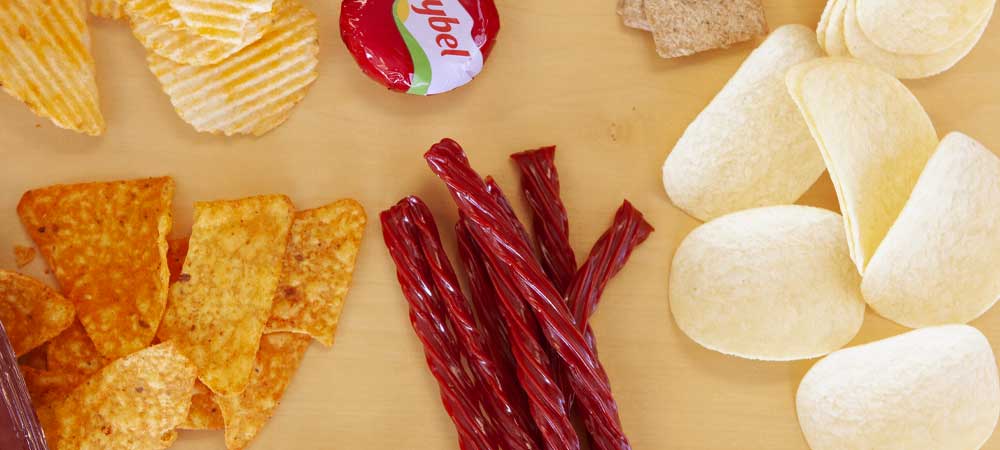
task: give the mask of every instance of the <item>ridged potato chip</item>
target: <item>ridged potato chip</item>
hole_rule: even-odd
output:
[[[209,39],[244,45],[257,39],[263,33],[263,29],[257,28],[261,23],[256,16],[269,13],[273,10],[277,10],[276,4],[279,0],[169,0],[170,7],[177,11],[185,26],[193,33]]]
[[[164,343],[140,351],[113,362],[71,392],[69,396],[52,404],[48,420],[43,419],[43,425],[48,424],[46,434],[52,450],[80,450],[85,449],[120,450],[159,450],[170,445],[177,436],[172,432],[187,416],[196,374],[195,366],[170,343]]]
[[[919,327],[952,323],[966,323],[978,317],[995,304],[1000,294],[1000,267],[995,262],[1000,248],[1000,159],[979,143],[962,134],[952,133],[945,137],[927,164],[905,206],[868,265],[862,285],[862,291],[867,302],[881,315],[908,327]]]
[[[95,136],[102,134],[105,128],[104,119],[100,111],[98,90],[96,85],[94,61],[90,53],[90,35],[84,20],[83,4],[78,0],[0,0],[0,63],[0,87],[25,104],[37,115],[48,118],[59,127]]]
[[[224,422],[218,405],[214,399],[214,395],[201,381],[196,381],[194,393],[190,410],[186,419],[178,428],[189,430],[220,430],[224,428]]]
[[[856,18],[856,10],[864,3],[857,0],[840,0],[848,4],[843,23],[843,35],[851,55],[876,66],[898,78],[905,79],[913,79],[924,78],[939,74],[951,68],[965,57],[976,45],[987,28],[992,11],[977,24],[972,31],[952,46],[937,53],[922,55],[908,55],[894,53],[883,49],[872,43],[860,27]]]
[[[182,65],[154,53],[148,55],[150,69],[160,82],[180,117],[200,132],[222,133],[226,135],[243,134],[263,135],[284,122],[290,114],[292,109],[305,95],[308,88],[317,77],[318,33],[315,16],[295,0],[279,0],[275,3],[274,21],[270,29],[261,39],[217,64],[208,66]]]
[[[245,448],[272,416],[297,369],[311,341],[310,336],[293,333],[276,333],[263,335],[257,356],[251,381],[243,393],[230,396],[216,396],[216,401],[221,409],[225,424],[226,447],[230,450],[239,450]]]
[[[79,321],[74,321],[72,325],[50,341],[48,348],[47,361],[48,370],[63,373],[75,373],[85,377],[89,376],[107,365],[110,361],[101,354],[88,336]]]
[[[749,359],[784,361],[817,357],[841,348],[857,334],[863,322],[865,306],[860,290],[861,279],[851,262],[839,215],[830,211],[804,206],[773,206],[742,211],[724,216],[707,223],[692,231],[681,244],[673,259],[669,285],[671,311],[679,328],[700,345],[712,350]]]
[[[285,254],[282,275],[265,332],[285,331],[309,334],[327,346],[331,346],[346,296],[350,287],[356,260],[367,219],[363,207],[355,200],[345,199],[320,208],[298,212],[292,225],[289,244]]]
[[[821,57],[822,53],[812,31],[801,25],[789,25],[777,29],[747,59],[726,85],[689,126],[667,158],[663,167],[663,180],[666,191],[673,203],[689,214],[701,220],[708,220],[730,212],[757,207],[792,203],[805,193],[824,171],[823,161],[805,123],[788,93],[784,80],[786,71],[795,64]]]
[[[117,20],[123,18],[125,15],[124,9],[120,0],[89,0],[89,8],[92,15],[103,18],[113,20]]]
[[[255,28],[261,32],[242,41],[222,41],[202,36],[191,31],[184,25],[177,11],[170,7],[169,0],[123,0],[133,33],[147,50],[177,63],[198,66],[216,64],[257,40],[271,26],[272,14],[260,14],[253,16]]]
[[[22,222],[51,269],[62,290],[75,305],[78,318],[101,353],[112,360],[147,347],[154,337],[166,304],[169,275],[166,259],[166,238],[172,226],[172,200],[175,184],[169,177],[123,181],[52,186],[29,191],[23,195],[17,209]]]
[[[991,15],[996,0],[865,0],[858,3],[855,16],[863,32],[874,45],[893,53],[913,55],[927,55],[939,53],[952,48],[965,39]]]
[[[939,142],[932,123],[919,102],[902,83],[884,72],[858,61],[840,58],[824,58],[801,64],[791,69],[787,75],[788,88],[818,144],[837,193],[847,233],[849,247],[859,273],[863,273],[868,261],[905,204],[924,166]]]
[[[75,315],[72,303],[52,289],[35,279],[10,271],[0,270],[0,319],[6,330],[15,354],[20,357],[56,336],[73,323]]]
[[[243,391],[249,381],[260,339],[272,307],[272,301],[277,288],[294,212],[291,202],[286,196],[272,195],[233,200],[196,203],[188,253],[179,280],[170,287],[170,299],[158,335],[162,341],[172,341],[198,366],[199,378],[211,391],[221,395],[237,394]]]
[[[920,329],[879,341],[834,352],[814,365],[801,382],[796,395],[797,413],[802,430],[811,450],[877,449],[882,450],[968,450],[981,448],[990,436],[1000,415],[1000,384],[993,352],[985,336],[974,328],[962,324]]]

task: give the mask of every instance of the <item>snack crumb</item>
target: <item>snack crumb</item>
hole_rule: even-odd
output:
[[[33,247],[27,246],[15,245],[14,248],[15,263],[19,269],[24,267],[31,263],[35,259],[36,251]]]

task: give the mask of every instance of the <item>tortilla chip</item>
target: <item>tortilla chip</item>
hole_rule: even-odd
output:
[[[216,396],[216,401],[220,406],[225,423],[225,433],[227,450],[236,450],[245,448],[273,415],[291,379],[294,375],[311,340],[309,336],[292,333],[273,333],[262,337],[250,383],[242,394],[231,396]]]
[[[215,401],[212,393],[201,381],[196,381],[191,407],[187,419],[177,428],[189,430],[218,430],[224,428],[224,424],[220,409]]]
[[[74,313],[73,305],[54,290],[35,279],[10,271],[0,270],[0,319],[7,331],[12,346],[16,355],[23,355],[54,337],[73,323]]]
[[[170,284],[177,282],[180,276],[189,246],[189,237],[173,239],[168,240],[167,262],[170,274],[169,280]]]
[[[92,15],[103,18],[113,20],[118,20],[124,17],[124,9],[121,2],[118,0],[90,0],[90,11]]]
[[[156,450],[166,448],[173,440],[171,433],[186,417],[189,409],[196,372],[194,365],[182,355],[172,343],[164,343],[138,352],[113,362],[71,392],[67,398],[55,402],[51,407],[51,428],[56,442],[52,450],[102,449],[107,450]]]
[[[48,355],[47,357],[49,343],[47,342],[19,357],[18,358],[18,364],[24,366],[39,370],[48,370]]]
[[[767,24],[760,0],[730,0],[722,2],[715,0],[644,0],[645,13],[651,24],[658,53],[661,57],[670,58],[688,55],[711,49],[726,48],[733,44],[749,40],[767,33]]]
[[[866,0],[858,3],[856,13],[852,13],[863,32],[874,45],[893,53],[912,55],[927,55],[939,53],[954,47],[965,38],[985,20],[989,19],[996,0]]]
[[[112,359],[126,355],[147,347],[152,340],[165,307],[169,274],[166,262],[166,237],[172,226],[171,211],[174,183],[169,177],[137,180],[53,186],[30,191],[24,194],[17,209],[24,226],[52,270],[62,290],[75,306],[79,319],[101,353]]]
[[[298,212],[292,225],[288,247],[285,254],[282,277],[274,299],[271,314],[265,332],[285,331],[309,334],[327,346],[332,345],[345,298],[348,292],[367,219],[363,207],[355,200],[345,199],[320,208]]]
[[[16,245],[14,248],[15,263],[19,269],[24,267],[33,262],[36,256],[36,251],[33,247]]]
[[[52,340],[49,344],[47,359],[49,370],[58,372],[73,373],[89,376],[107,365],[110,361],[101,354],[88,336],[79,321],[74,321],[72,325]]]
[[[937,136],[929,117],[913,94],[895,78],[871,66],[855,60],[840,58],[822,58],[792,67],[786,79],[791,94],[803,115],[820,149],[838,196],[852,258],[862,275],[869,260],[904,206],[924,166],[938,144]]]
[[[78,373],[61,372],[46,370],[21,365],[20,370],[25,380],[32,402],[36,409],[42,408],[66,396],[74,389],[85,381],[87,377]]]
[[[171,286],[170,301],[158,334],[162,341],[175,341],[177,346],[198,367],[199,377],[214,393],[225,395],[241,393],[248,383],[264,326],[269,316],[282,268],[282,261],[294,215],[293,205],[286,196],[272,195],[235,200],[196,203],[189,250],[179,281]]]

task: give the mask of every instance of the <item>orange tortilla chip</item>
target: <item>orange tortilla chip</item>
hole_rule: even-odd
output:
[[[147,347],[152,340],[165,307],[169,275],[166,260],[166,237],[172,226],[171,204],[174,191],[174,181],[167,177],[137,180],[53,186],[26,192],[18,205],[18,212],[24,225],[50,267],[63,291],[75,306],[79,319],[101,353],[112,359],[126,355]]]
[[[304,354],[312,340],[309,336],[295,333],[273,333],[262,337],[250,383],[243,393],[226,397],[216,396],[216,401],[220,406],[225,423],[225,435],[227,450],[244,449],[273,415],[291,379],[297,370]]]
[[[85,381],[86,377],[80,374],[44,370],[21,365],[20,369],[25,381],[34,406],[38,409],[42,408],[63,397]]]
[[[155,450],[167,448],[175,437],[172,432],[187,416],[197,369],[170,343],[164,343],[138,352],[113,362],[71,392],[66,398],[53,403],[43,422],[48,424],[46,431],[52,450],[100,449],[107,450]]]
[[[196,381],[191,407],[187,419],[179,427],[180,429],[193,430],[216,430],[223,429],[224,423],[219,407],[215,401],[212,393],[201,381]]]
[[[24,366],[39,370],[47,370],[48,366],[47,357],[49,343],[47,342],[19,357],[18,358],[18,364]]]
[[[286,331],[309,334],[327,346],[331,346],[345,299],[350,286],[356,261],[367,219],[363,207],[355,200],[345,199],[320,208],[298,212],[292,226],[290,240],[285,254],[282,279],[273,302],[271,317],[267,323],[266,332]]]
[[[169,283],[173,284],[179,279],[188,250],[189,244],[189,237],[173,239],[168,240],[167,262],[170,274]]]
[[[14,248],[15,263],[19,269],[24,267],[34,261],[36,254],[36,250],[32,247],[16,245]]]
[[[0,320],[6,329],[16,355],[23,355],[57,335],[72,324],[74,316],[73,305],[54,290],[35,279],[10,271],[0,270]]]
[[[47,361],[49,370],[59,372],[79,374],[86,377],[91,375],[107,365],[110,361],[101,354],[88,336],[79,321],[74,321],[72,325],[56,337],[49,343]]]
[[[282,266],[282,262],[294,213],[292,202],[286,196],[272,195],[235,200],[196,203],[188,253],[179,281],[171,286],[169,303],[158,335],[162,341],[174,341],[180,350],[198,366],[199,377],[214,393],[225,395],[241,393],[248,383],[264,326],[270,313]]]

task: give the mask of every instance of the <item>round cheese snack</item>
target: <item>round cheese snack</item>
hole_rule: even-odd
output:
[[[700,220],[707,220],[735,211],[757,207],[793,203],[817,180],[824,170],[822,159],[801,116],[784,86],[785,73],[793,65],[823,56],[812,30],[800,25],[789,25],[777,29],[751,54],[725,86],[689,126],[668,157],[663,167],[663,181],[667,194],[676,206]]]
[[[991,14],[995,0],[865,0],[859,3],[856,16],[862,30],[876,46],[894,53],[916,55],[926,55],[939,53],[953,47],[964,38]]]
[[[965,323],[978,317],[995,304],[1000,293],[1000,265],[995,263],[1000,247],[1000,159],[976,141],[962,134],[953,133],[945,137],[924,170],[908,202],[871,260],[862,283],[862,292],[868,303],[881,315],[905,326],[918,327],[951,323]]]
[[[839,215],[826,210],[803,206],[774,206],[743,211],[724,216],[695,229],[682,243],[673,259],[669,290],[671,311],[679,327],[696,342],[712,350],[749,359],[780,361],[813,358],[841,348],[855,336],[862,325],[865,307],[860,292],[860,278],[851,262]]]
[[[812,450],[841,450],[864,449],[895,450],[970,450],[980,448],[990,436],[1000,414],[1000,383],[992,350],[986,338],[975,328],[962,325],[950,325],[917,330],[887,339],[835,352],[818,362],[805,376],[799,387],[796,398],[798,418],[804,435]]]

